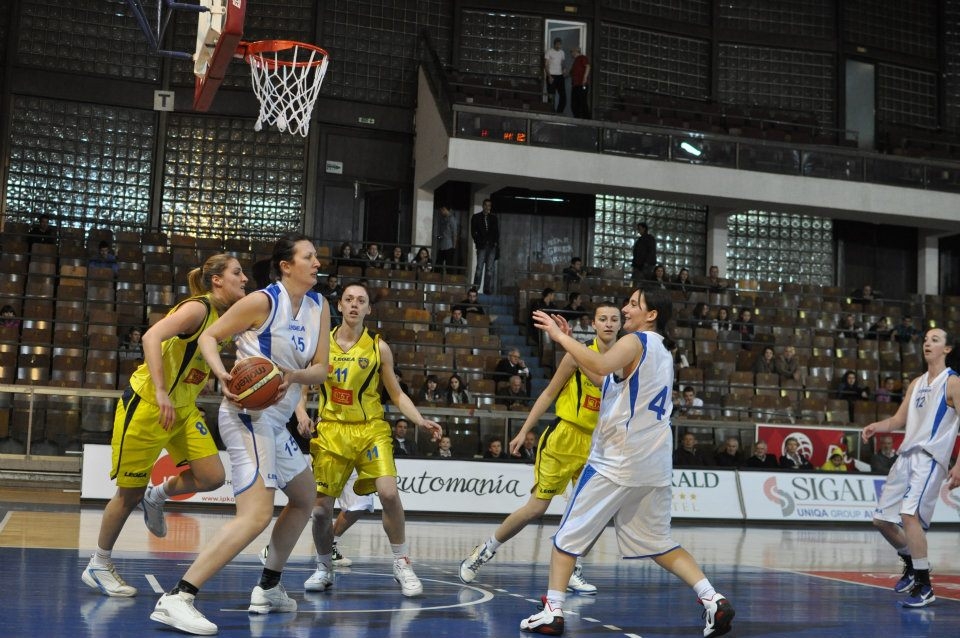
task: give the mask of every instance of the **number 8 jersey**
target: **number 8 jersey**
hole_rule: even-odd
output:
[[[347,423],[361,423],[383,418],[383,407],[379,396],[380,366],[379,335],[365,328],[360,338],[345,352],[336,341],[338,327],[330,332],[330,365],[326,381],[319,391],[319,420]]]
[[[643,355],[635,370],[623,380],[611,373],[603,382],[599,419],[592,438],[587,464],[614,483],[629,487],[649,486],[653,487],[670,485],[672,476],[672,446],[671,421],[674,366],[672,357],[663,344],[663,337],[653,331],[631,333],[643,344]]]

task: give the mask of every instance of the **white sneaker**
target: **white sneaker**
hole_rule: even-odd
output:
[[[423,591],[423,587],[420,580],[413,571],[411,563],[407,557],[403,557],[398,559],[394,560],[393,571],[395,579],[401,586],[401,590],[403,595],[408,597],[420,595]]]
[[[352,564],[352,560],[342,555],[339,550],[336,542],[334,542],[332,546],[332,562],[333,566],[338,567],[350,567]]]
[[[567,589],[582,595],[596,595],[597,591],[597,587],[585,580],[582,574],[582,566],[578,561],[568,582]]]
[[[710,599],[701,599],[700,602],[704,608],[703,616],[705,620],[705,627],[703,631],[704,638],[708,638],[724,635],[730,631],[732,621],[735,615],[735,611],[729,601],[722,595],[717,593]]]
[[[206,619],[194,606],[192,597],[188,600],[178,594],[164,594],[158,601],[153,612],[150,616],[151,620],[167,625],[184,632],[199,635],[214,635],[218,633],[218,629],[216,625]]]
[[[331,589],[334,583],[335,576],[333,570],[322,564],[318,563],[317,567],[313,574],[304,582],[304,587],[305,591],[321,592]]]
[[[143,510],[145,524],[149,531],[154,535],[161,538],[165,537],[167,533],[167,528],[164,515],[162,502],[158,504],[153,501],[152,497],[156,490],[155,486],[148,486],[143,498],[141,500],[141,506]]]
[[[552,607],[547,600],[546,597],[542,597],[542,610],[538,613],[524,619],[520,623],[520,630],[528,632],[549,635],[561,635],[564,630],[564,619],[562,609]]]
[[[263,589],[259,585],[254,588],[251,595],[251,601],[247,612],[261,614],[267,614],[273,612],[293,612],[297,610],[297,604],[295,600],[289,597],[282,586],[280,584],[270,589]]]
[[[92,559],[81,575],[83,582],[90,587],[99,591],[106,596],[117,597],[134,597],[137,593],[137,589],[127,583],[120,577],[112,563],[108,565],[95,565]]]
[[[495,552],[489,551],[486,546],[486,543],[482,543],[474,548],[470,555],[461,562],[459,570],[459,577],[463,583],[472,583],[476,578],[480,567],[495,556]]]

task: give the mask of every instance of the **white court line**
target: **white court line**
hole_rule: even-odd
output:
[[[603,625],[603,627],[609,630],[614,631],[622,631],[622,629],[614,625]]]
[[[625,637],[628,638],[641,638],[643,637],[637,634],[631,634],[633,633],[629,634],[625,634]]]
[[[591,617],[583,616],[582,615],[582,619],[589,622],[597,623],[601,622],[599,620]]]
[[[12,511],[8,511],[0,522],[0,532],[2,532],[7,524],[11,517],[13,512]]]
[[[148,582],[155,593],[164,595],[165,591],[160,584],[157,578],[152,574],[145,574],[144,577]]]

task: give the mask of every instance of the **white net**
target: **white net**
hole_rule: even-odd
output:
[[[246,57],[251,69],[254,92],[260,104],[260,112],[254,128],[259,132],[264,125],[276,125],[281,132],[288,132],[306,137],[309,132],[310,119],[328,64],[328,57],[323,51],[291,43],[291,47],[278,51],[268,51],[257,53],[249,53]]]

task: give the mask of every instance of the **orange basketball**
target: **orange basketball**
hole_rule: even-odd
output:
[[[229,391],[238,396],[239,403],[247,410],[262,410],[274,404],[277,391],[282,382],[282,374],[272,361],[259,355],[238,360],[230,372],[232,378],[228,387]]]

